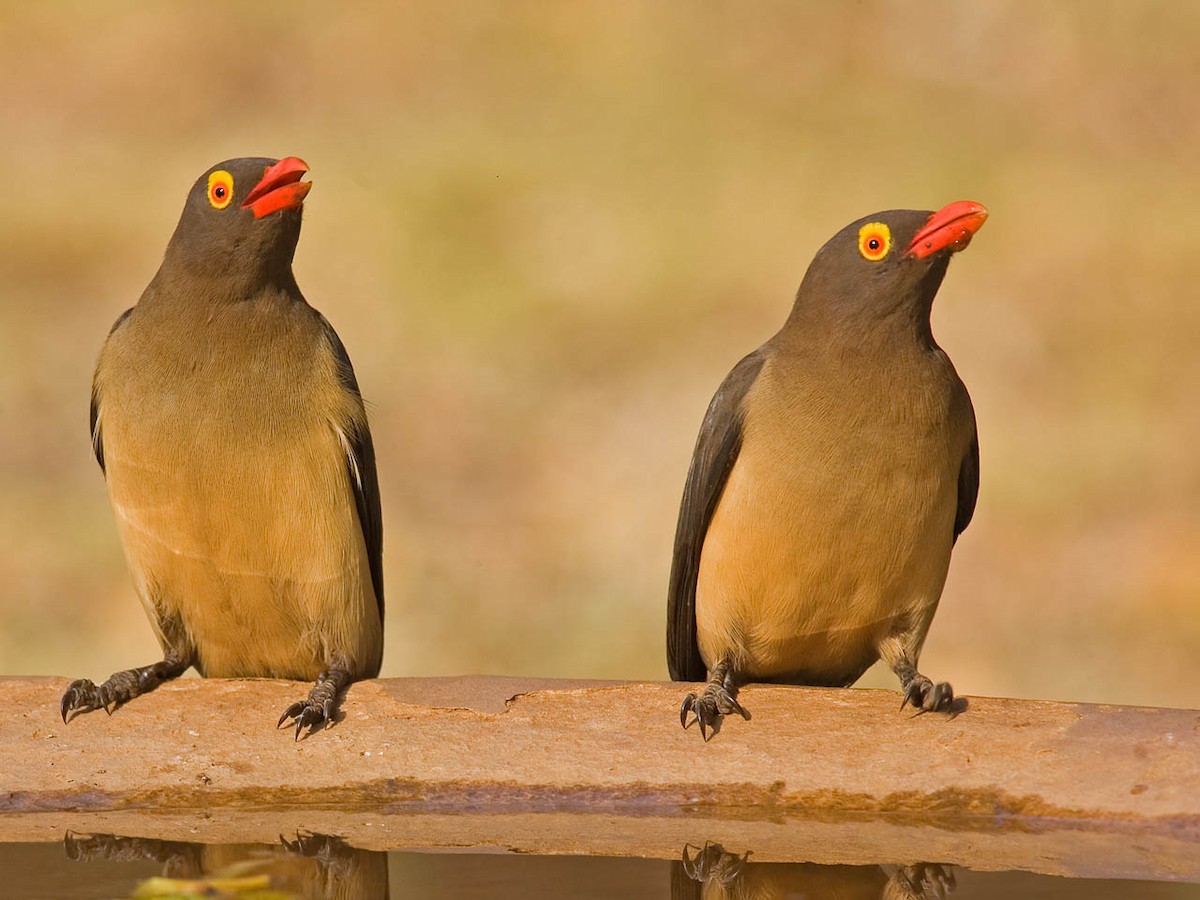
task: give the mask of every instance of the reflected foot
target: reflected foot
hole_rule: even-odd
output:
[[[352,679],[347,669],[331,667],[327,672],[322,672],[306,700],[298,701],[287,708],[277,723],[277,727],[282,727],[291,719],[295,719],[295,740],[299,740],[303,730],[308,727],[310,735],[337,720],[338,706],[342,696]]]
[[[342,837],[308,832],[297,832],[295,841],[290,841],[280,835],[280,843],[288,854],[313,860],[322,870],[324,878],[332,877],[336,879],[345,875],[352,867],[362,852],[354,849]]]
[[[892,873],[884,892],[884,900],[943,900],[955,891],[956,882],[951,867],[930,863],[919,863],[900,868]]]
[[[750,855],[750,850],[740,856],[726,852],[721,844],[706,842],[703,848],[695,848],[697,852],[694,857],[689,855],[689,851],[694,846],[690,844],[684,846],[681,860],[683,871],[691,880],[702,883],[717,883],[728,886],[740,878]]]
[[[201,848],[195,844],[144,838],[127,837],[109,834],[78,834],[68,831],[63,838],[63,848],[68,859],[79,862],[99,860],[115,862],[134,862],[150,860],[164,864],[169,872],[199,873]]]

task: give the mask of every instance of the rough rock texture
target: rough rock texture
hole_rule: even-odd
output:
[[[1068,874],[1200,879],[1200,711],[1138,708],[974,698],[956,718],[901,712],[895,692],[748,686],[739,696],[754,718],[731,718],[707,744],[678,725],[683,685],[472,678],[374,680],[352,686],[337,725],[295,743],[291,731],[274,729],[280,711],[308,688],[292,682],[186,679],[163,687],[112,714],[90,713],[64,727],[57,712],[65,678],[0,679],[9,712],[0,722],[0,841],[57,840],[67,829],[212,842],[276,841],[279,835],[304,829],[342,835],[356,845],[370,848],[483,846],[542,852],[677,857],[684,843],[711,840],[754,852],[755,859],[850,863],[933,861]]]

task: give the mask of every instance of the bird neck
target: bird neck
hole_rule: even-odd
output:
[[[232,247],[228,253],[213,253],[209,247],[198,253],[189,243],[173,239],[168,246],[163,262],[152,283],[160,295],[204,295],[234,303],[275,292],[301,296],[291,267],[292,253],[261,256],[245,252],[244,248]]]
[[[864,302],[861,298],[832,296],[827,292],[808,292],[802,284],[788,318],[776,338],[781,344],[820,345],[841,351],[855,347],[867,352],[876,352],[885,348],[908,345],[930,350],[935,346],[930,323],[932,295],[927,298],[917,295],[892,295],[875,302]]]

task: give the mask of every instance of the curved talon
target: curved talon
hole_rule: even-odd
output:
[[[305,707],[305,701],[297,701],[289,706],[284,712],[277,723],[277,729],[283,727],[284,723],[289,719],[300,715]]]
[[[60,713],[64,723],[68,723],[75,713],[81,713],[107,707],[102,691],[89,679],[78,679],[69,685],[60,702]]]
[[[696,703],[697,698],[695,693],[688,693],[683,700],[680,709],[680,717],[681,725],[685,730],[689,727],[689,723],[687,719],[688,712],[692,711]]]
[[[306,706],[303,711],[297,719],[294,739],[298,741],[302,732],[306,726],[314,728],[326,719],[320,708],[313,706]]]
[[[724,715],[732,713],[736,713],[742,716],[745,720],[749,720],[749,714],[729,691],[723,688],[716,693],[717,705],[720,712]]]
[[[684,697],[680,707],[680,720],[682,728],[687,729],[694,723],[698,725],[702,738],[706,742],[720,730],[722,720],[724,716],[736,713],[746,720],[751,718],[750,714],[737,700],[732,689],[724,685],[718,680],[711,680],[701,694],[689,693]],[[689,720],[689,713],[693,716]]]
[[[943,682],[934,685],[931,695],[927,698],[927,704],[930,710],[938,712],[949,711],[953,700],[953,694],[951,686],[947,683]]]
[[[946,682],[934,683],[924,676],[919,676],[911,680],[904,691],[901,704],[901,709],[910,704],[916,708],[918,715],[930,712],[947,712],[951,711],[954,699],[952,687]]]

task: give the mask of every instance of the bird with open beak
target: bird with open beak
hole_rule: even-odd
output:
[[[333,719],[342,693],[352,681],[379,674],[383,647],[382,523],[374,451],[361,394],[347,352],[329,322],[303,299],[291,269],[309,187],[302,159],[235,158],[213,166],[194,183],[159,270],[135,306],[119,317],[101,351],[92,387],[91,435],[136,590],[164,653],[160,662],[116,673],[99,686],[84,678],[71,683],[61,701],[62,718],[103,707],[108,712],[194,666],[202,676],[291,678],[316,682],[311,692],[286,710],[278,724],[294,719],[296,737]]]
[[[936,212],[899,210],[876,213],[844,227],[817,252],[804,277],[788,320],[776,335],[737,364],[717,390],[704,419],[685,484],[676,535],[668,601],[667,656],[672,680],[708,682],[700,693],[687,693],[679,713],[685,728],[696,721],[704,738],[730,712],[749,717],[736,698],[738,684],[753,681],[848,687],[881,657],[900,679],[904,701],[923,711],[949,711],[954,697],[949,684],[933,682],[917,670],[919,656],[947,576],[952,548],[974,513],[979,481],[979,449],[972,403],[950,360],[932,338],[930,310],[953,253],[963,249],[988,216],[982,205],[961,200]]]

